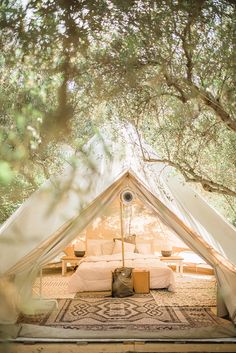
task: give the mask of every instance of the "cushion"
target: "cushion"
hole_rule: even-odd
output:
[[[113,254],[123,253],[122,252],[122,241],[118,240],[115,240],[115,244],[113,250]],[[132,244],[124,242],[124,252],[129,252],[133,253],[135,249],[135,244]]]
[[[89,240],[91,239],[87,240],[87,244],[86,255],[89,256],[101,256],[102,254],[102,241],[100,240]]]
[[[152,247],[150,243],[137,243],[136,246],[137,252],[141,254],[152,254]]]
[[[101,246],[102,250],[102,254],[105,255],[111,255],[113,252],[114,245],[114,241],[112,240],[107,240],[109,241],[104,241],[104,242]]]

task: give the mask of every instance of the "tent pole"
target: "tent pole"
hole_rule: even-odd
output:
[[[122,267],[126,266],[125,265],[124,260],[124,240],[123,225],[123,204],[121,200],[120,202],[120,218],[121,232],[122,248]]]
[[[40,290],[39,288],[40,300],[42,297],[42,272],[43,270],[41,266],[40,271]]]

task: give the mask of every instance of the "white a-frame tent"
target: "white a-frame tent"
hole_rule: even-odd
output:
[[[152,208],[159,218],[179,236],[192,249],[214,268],[218,284],[218,311],[219,315],[229,314],[233,322],[236,323],[236,230],[212,208],[178,176],[170,173],[170,168],[160,163],[150,163],[144,161],[143,152],[147,157],[158,158],[157,153],[143,141],[141,149],[137,133],[131,125],[119,123],[112,127],[104,127],[87,143],[82,152],[78,153],[78,159],[75,166],[67,164],[62,174],[48,181],[35,192],[9,219],[0,230],[0,273],[2,284],[0,288],[8,296],[9,285],[17,291],[19,304],[15,304],[12,296],[12,315],[0,317],[2,323],[13,322],[17,316],[13,309],[19,305],[21,309],[26,312],[29,307],[32,285],[41,267],[51,260],[112,202],[117,198],[122,190],[127,186],[133,190],[142,202]]]

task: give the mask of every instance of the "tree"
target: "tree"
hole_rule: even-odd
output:
[[[1,90],[0,98],[2,102],[0,116],[0,184],[2,207],[0,219],[0,223],[4,221],[21,202],[26,198],[47,178],[53,173],[59,171],[64,159],[60,152],[61,145],[69,143],[75,149],[79,148],[93,134],[93,123],[90,118],[92,111],[88,97],[80,92],[84,89],[80,83],[80,71],[86,61],[85,57],[91,33],[101,28],[104,9],[98,2],[78,1],[62,1],[58,2],[44,1],[30,1],[26,2],[2,1],[0,6],[1,14],[1,36],[0,40],[1,50],[1,80],[0,84]]]
[[[235,5],[226,1],[175,1],[160,1],[136,2],[127,14],[127,25],[119,31],[113,40],[106,44],[106,50],[96,53],[102,63],[96,73],[105,97],[110,96],[113,104],[121,107],[120,113],[134,121],[140,131],[151,137],[151,141],[162,150],[161,160],[177,168],[185,177],[187,181],[201,183],[205,190],[235,197],[236,193],[235,183],[236,149],[235,88],[235,63],[234,59],[235,45]],[[110,84],[115,81],[116,88]]]
[[[111,118],[115,114],[127,119],[136,125],[137,129],[159,152],[160,158],[181,172],[187,180],[202,185],[204,191],[216,193],[229,205],[231,221],[234,216],[236,189],[235,181],[236,163],[235,74],[234,54],[235,50],[235,2],[223,0],[150,0],[56,1],[31,0],[27,2],[1,1],[1,93],[2,109],[0,113],[1,135],[0,157],[2,165],[0,178],[5,186],[14,182],[15,174],[28,181],[30,193],[58,165],[54,160],[62,143],[72,144],[75,149],[79,148],[93,132],[93,127]],[[149,163],[158,162],[151,160],[144,150],[144,157]]]

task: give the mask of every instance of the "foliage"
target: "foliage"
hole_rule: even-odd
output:
[[[146,155],[146,160],[152,162],[164,161],[181,172],[187,181],[201,184],[204,190],[222,195],[218,200],[226,198],[231,220],[235,219],[236,173],[236,130],[235,107],[235,63],[234,59],[236,26],[235,15],[236,6],[232,3],[225,1],[149,1],[147,2],[137,2],[126,15],[127,26],[117,30],[117,34],[108,42],[104,43],[105,49],[96,51],[96,59],[102,63],[97,69],[97,79],[100,85],[100,98],[110,98],[110,102],[118,109],[120,115],[136,124],[138,131],[155,146],[160,155],[158,160],[151,159]]]
[[[200,184],[205,191],[220,194],[213,201],[217,206],[224,207],[230,220],[235,219],[236,197],[235,175],[236,171],[235,69],[234,54],[235,50],[236,8],[233,1],[219,0],[147,0],[123,0],[67,1],[35,0],[23,1],[3,0],[0,5],[1,46],[0,67],[0,174],[2,211],[0,222],[5,220],[14,209],[53,172],[58,172],[65,157],[61,152],[64,146],[70,145],[75,150],[79,149],[93,133],[95,128],[116,115],[135,124],[138,130],[159,152],[160,158],[181,171],[187,180]]]

